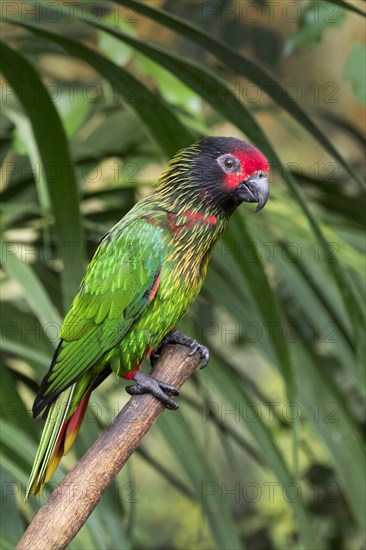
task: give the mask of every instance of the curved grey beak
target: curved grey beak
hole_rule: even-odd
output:
[[[258,203],[256,210],[257,213],[264,207],[268,200],[269,194],[269,187],[267,177],[259,175],[255,175],[242,182],[238,188],[238,197],[241,202]]]

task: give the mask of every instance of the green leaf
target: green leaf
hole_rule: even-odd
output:
[[[168,71],[160,64],[154,62],[150,59],[144,56],[137,54],[135,57],[135,64],[142,74],[151,76],[155,81],[160,93],[168,103],[184,109],[190,116],[194,115],[202,120],[202,103],[201,98],[198,94],[193,92],[189,87],[185,85],[176,77],[172,73]]]
[[[149,131],[167,154],[171,156],[180,149],[192,143],[194,136],[179,120],[172,111],[140,82],[129,73],[96,52],[73,40],[60,36],[54,32],[50,32],[32,23],[27,23],[13,20],[15,23],[30,29],[35,33],[58,43],[71,55],[76,56],[84,60],[92,66],[105,78],[110,82],[114,89],[116,94],[121,96],[131,108],[135,110],[145,123]]]
[[[33,361],[37,363],[41,366],[48,368],[50,364],[50,356],[45,354],[38,350],[25,345],[18,342],[14,342],[5,337],[4,338],[2,344],[3,351],[7,351],[10,353],[22,358],[27,361]]]
[[[29,120],[25,114],[17,109],[13,108],[9,105],[5,105],[4,111],[16,127],[15,138],[15,149],[20,154],[28,154],[31,167],[41,167],[41,157],[35,141],[33,131]],[[35,169],[33,170],[37,189],[38,196],[42,211],[43,216],[46,221],[49,219],[51,205],[47,182],[44,171]],[[5,98],[3,98],[3,102],[5,103]]]
[[[288,39],[285,45],[284,51],[284,55],[288,56],[300,49],[308,47],[316,47],[321,41],[325,30],[332,27],[338,27],[342,25],[345,19],[346,11],[339,6],[331,6],[327,1],[321,0],[311,0],[309,4],[302,8],[301,15],[298,22],[298,29]]]
[[[296,355],[299,367],[299,391],[304,400],[304,409],[328,448],[332,462],[335,466],[340,482],[354,516],[361,527],[365,530],[366,522],[366,504],[364,488],[360,482],[364,475],[364,468],[365,446],[362,442],[362,436],[354,418],[350,413],[348,405],[330,377],[325,374],[322,363],[312,349],[308,342],[301,339],[296,351]]]
[[[105,33],[99,33],[99,51],[102,53],[107,55],[110,60],[120,66],[125,66],[131,59],[133,55],[133,49],[126,45],[121,46],[114,37]],[[107,22],[130,34],[134,35],[134,28],[121,18],[119,17],[116,18],[113,12],[103,19]]]
[[[363,44],[356,44],[353,48],[346,62],[344,70],[344,78],[351,83],[354,95],[361,104],[366,104],[366,68],[365,70],[366,62],[366,46]]]
[[[57,325],[60,329],[61,325],[61,319],[55,307],[52,303],[45,289],[29,264],[25,262],[26,254],[26,248],[21,246],[21,251],[22,259],[20,259],[14,251],[17,247],[10,243],[6,243],[0,240],[1,254],[2,265],[7,272],[9,276],[19,283],[22,289],[24,297],[37,318],[38,318],[44,331],[51,325]]]
[[[327,0],[327,2],[335,5],[360,15],[366,17],[366,12],[361,10],[356,6],[354,1],[352,4],[351,4],[347,2],[344,0]]]
[[[296,402],[296,392],[295,375],[291,357],[283,332],[280,332],[274,340],[270,339],[270,327],[277,326],[282,326],[284,321],[279,303],[269,284],[268,280],[256,248],[253,247],[253,253],[248,261],[242,255],[238,255],[237,259],[255,303],[261,314],[264,329],[268,329],[268,338],[272,343],[274,353],[277,358],[277,364],[283,375],[286,385],[288,402]],[[253,245],[253,240],[248,229],[243,216],[237,216],[232,222],[229,230],[227,230],[226,241],[231,248],[235,247],[235,243],[243,243],[243,246],[250,247]],[[297,423],[293,423],[293,455],[294,469],[296,472],[298,465],[298,451],[297,453],[298,440]]]
[[[211,376],[216,386],[222,394],[228,403],[239,403],[245,406],[248,413],[244,418],[256,418],[255,422],[246,421],[246,425],[253,434],[261,449],[269,467],[273,471],[277,478],[284,488],[296,484],[296,481],[290,473],[283,457],[275,442],[271,432],[258,414],[255,404],[246,392],[240,380],[227,376],[225,367],[225,360],[221,357],[220,359],[224,364],[215,364],[212,369]],[[305,548],[317,548],[316,539],[316,534],[312,528],[310,523],[310,519],[301,498],[295,502],[292,501],[292,507],[296,516],[301,538],[300,547]],[[232,404],[229,410],[234,409]]]
[[[66,94],[60,94],[60,97],[57,97],[57,101],[55,101],[55,105],[63,122],[65,131],[68,137],[73,137],[82,124],[90,110],[90,102],[86,102],[82,92],[73,89],[72,102]]]
[[[23,524],[19,509],[18,508],[15,496],[16,494],[16,485],[13,478],[6,472],[2,469],[0,469],[0,480],[2,491],[2,496],[0,504],[0,513],[2,520],[1,535],[5,530],[6,538],[11,538],[15,543],[19,540],[23,533]],[[0,545],[3,549],[4,546]],[[13,548],[14,546],[9,547]]]
[[[78,191],[65,133],[59,116],[51,100],[36,71],[26,59],[4,44],[0,42],[0,68],[22,104],[30,120],[40,156],[54,215],[58,242],[63,262],[63,269],[61,275],[64,306],[67,310],[76,292],[83,274],[83,240],[78,202]],[[28,90],[37,90],[37,101]]]
[[[36,426],[29,414],[18,392],[17,379],[14,372],[5,365],[1,365],[2,373],[1,377],[2,381],[0,390],[2,413],[2,421],[17,426],[27,432],[36,435]]]
[[[252,246],[252,253],[248,252],[250,255],[250,262],[242,255],[237,255],[236,259],[240,266],[241,272],[244,276],[253,299],[263,318],[264,324],[280,326],[283,324],[283,318],[278,301],[270,286],[265,272],[253,240],[243,216],[236,216],[226,234],[225,240],[231,250],[238,242],[250,249]],[[291,359],[286,341],[283,334],[273,341],[273,345],[277,358],[277,362],[289,387],[290,392],[289,399],[294,398],[294,376]]]
[[[178,462],[186,473],[196,494],[197,501],[202,503],[213,535],[219,548],[241,549],[241,545],[227,505],[222,500],[218,491],[209,498],[204,498],[205,487],[212,486],[219,487],[221,481],[218,477],[200,444],[193,436],[192,428],[182,414],[178,413],[169,417],[162,415],[157,422],[157,426],[161,430]]]

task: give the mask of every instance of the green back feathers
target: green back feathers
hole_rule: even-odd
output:
[[[61,343],[55,354],[52,365],[43,382],[34,406],[35,416],[61,392],[71,385],[83,374],[90,369],[112,348],[119,342],[148,305],[150,294],[160,272],[164,259],[163,229],[147,223],[145,219],[137,219],[119,229],[118,224],[101,242],[89,266],[80,288],[64,321],[61,331]]]

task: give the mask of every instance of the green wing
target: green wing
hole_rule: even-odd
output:
[[[150,302],[150,295],[158,278],[164,259],[164,230],[147,222],[143,219],[137,219],[128,224],[118,224],[103,239],[90,263],[79,290],[65,319],[61,331],[61,342],[55,353],[51,366],[41,385],[32,410],[35,416],[60,393],[72,384],[83,374],[93,367],[103,355],[117,344],[122,339]]]

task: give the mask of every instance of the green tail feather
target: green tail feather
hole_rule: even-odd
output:
[[[72,401],[74,390],[76,385],[74,384],[59,395],[55,402],[51,405],[42,434],[41,439],[34,462],[27,489],[24,501],[26,501],[31,494],[38,494],[42,491],[44,486],[56,468],[61,457],[53,456],[55,450],[64,424],[67,418]]]

